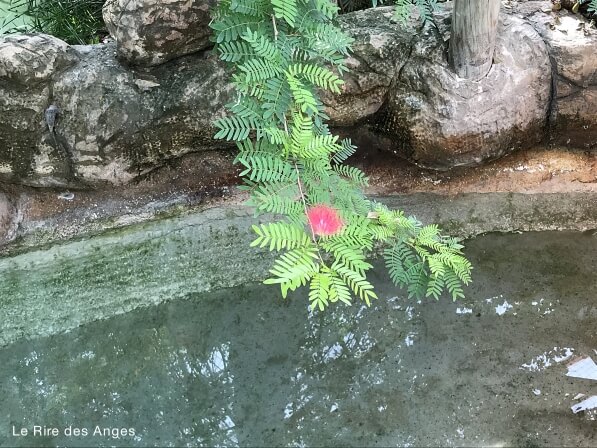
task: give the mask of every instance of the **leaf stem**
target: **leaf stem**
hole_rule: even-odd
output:
[[[296,171],[297,177],[297,181],[300,195],[304,210],[306,216],[308,216],[307,211],[307,207],[305,199],[305,195],[302,188],[302,183],[300,178],[300,174],[297,163],[295,161],[294,166]],[[317,248],[318,256],[322,265],[325,266],[325,264],[322,258],[317,240],[313,228],[308,221],[308,225],[311,232],[312,239]]]

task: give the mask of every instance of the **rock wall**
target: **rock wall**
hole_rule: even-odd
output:
[[[479,81],[465,80],[454,73],[446,59],[447,49],[446,40],[449,36],[450,10],[446,9],[436,14],[435,25],[427,25],[412,41],[408,54],[398,60],[404,61],[395,73],[392,83],[378,112],[372,115],[364,127],[365,131],[378,137],[380,146],[424,166],[440,169],[461,165],[471,165],[499,157],[512,151],[538,144],[544,136],[551,92],[551,67],[546,45],[532,26],[527,22],[515,16],[503,15],[499,23],[494,62],[488,75]],[[352,18],[355,27],[362,21],[357,13]]]
[[[105,3],[103,10],[103,18],[110,33],[117,42],[117,52],[119,59],[131,65],[152,66],[161,64],[169,60],[205,49],[210,46],[209,38],[211,34],[208,25],[210,21],[210,8],[216,5],[216,0],[145,0],[141,1],[119,0],[110,0]]]
[[[105,185],[126,183],[186,153],[231,147],[224,142],[213,140],[212,119],[224,115],[224,106],[233,96],[228,71],[208,49],[208,10],[212,3],[171,0],[166,2],[113,0],[105,5],[104,15],[115,41],[100,45],[72,47],[52,37],[43,35],[0,36],[0,106],[4,115],[0,123],[0,180],[40,187],[96,188]],[[556,23],[549,1],[520,3],[515,9],[502,9],[495,62],[487,77],[475,83],[453,75],[446,61],[450,23],[450,5],[442,4],[431,23],[417,33],[394,22],[391,8],[377,8],[341,16],[340,25],[356,39],[346,64],[351,68],[343,95],[323,97],[334,127],[341,127],[343,134],[393,152],[425,166],[444,170],[457,165],[474,165],[547,140],[576,147],[591,148],[597,145],[597,32],[581,17],[562,10]],[[45,112],[53,104],[59,109],[55,122],[47,119]]]
[[[564,10],[559,13],[557,22],[553,17],[539,10],[531,14],[528,19],[545,41],[553,64],[554,80],[553,102],[550,109],[551,139],[555,144],[586,149],[595,148],[597,141],[597,30],[585,19],[578,15]]]

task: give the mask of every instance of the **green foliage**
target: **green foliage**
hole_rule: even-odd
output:
[[[249,193],[248,204],[255,208],[256,214],[273,213],[277,221],[251,227],[256,236],[251,245],[279,252],[265,284],[279,284],[283,295],[309,283],[310,306],[322,310],[336,302],[351,304],[356,297],[368,305],[377,297],[366,273],[373,267],[367,260],[377,246],[386,246],[385,257],[392,281],[407,289],[409,297],[431,296],[437,298],[445,290],[455,299],[463,296],[462,284],[470,283],[471,264],[463,257],[458,241],[441,235],[436,225],[424,226],[415,219],[367,199],[362,190],[369,182],[363,171],[343,163],[357,150],[348,139],[341,140],[330,132],[324,121],[328,119],[318,94],[319,90],[340,93],[343,86],[341,76],[346,70],[344,63],[351,41],[333,22],[338,8],[328,0],[222,0],[214,12],[212,25],[217,51],[221,59],[234,64],[233,82],[239,98],[226,106],[231,115],[215,120],[216,138],[236,141],[239,152],[234,162],[242,165],[243,189]],[[325,213],[330,214],[331,230],[317,222],[326,220]],[[324,213],[310,221],[309,214],[317,208]]]
[[[49,34],[59,38],[70,44],[87,44],[98,43],[102,37],[107,35],[102,16],[102,10],[105,0],[11,0],[9,10],[17,13],[11,20],[15,21],[22,17],[27,18],[28,25],[23,29],[12,28],[9,32],[35,31]],[[7,28],[6,24],[1,28]]]
[[[424,23],[432,19],[432,13],[437,7],[437,0],[349,0],[339,0],[340,13],[346,13],[376,7],[381,4],[395,6],[395,12],[394,16],[402,25],[406,25],[414,10],[418,12],[420,22]],[[590,0],[596,3],[597,0]]]
[[[437,0],[389,0],[388,4],[393,4],[395,7],[394,17],[403,25],[407,24],[408,20],[412,15],[415,10],[419,13],[419,21],[422,23],[432,20],[432,13],[437,7]],[[372,0],[374,8],[376,6],[377,0]]]

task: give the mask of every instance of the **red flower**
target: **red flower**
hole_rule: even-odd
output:
[[[307,212],[307,216],[309,224],[316,235],[333,235],[339,233],[343,226],[343,223],[340,216],[336,210],[326,205],[316,205],[309,208]]]

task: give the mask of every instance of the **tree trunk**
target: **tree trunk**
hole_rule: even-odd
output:
[[[478,80],[484,77],[490,70],[494,54],[498,17],[501,0],[454,0],[450,46],[450,54],[455,72],[461,77],[474,80]]]

